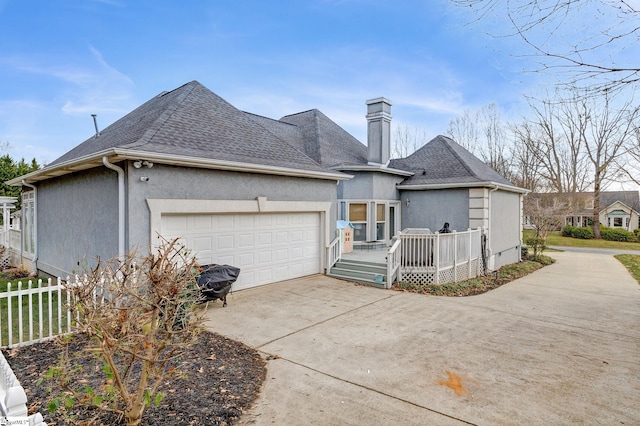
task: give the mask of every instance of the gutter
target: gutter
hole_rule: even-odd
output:
[[[286,167],[265,165],[222,160],[208,159],[186,156],[180,156],[144,151],[112,148],[61,163],[35,171],[20,177],[6,182],[9,186],[19,186],[22,179],[32,182],[43,180],[86,169],[97,167],[105,156],[112,157],[112,161],[145,159],[160,164],[167,164],[177,166],[181,166],[262,174],[266,174],[340,181],[352,179],[350,175],[335,171],[311,171]]]
[[[414,172],[405,171],[399,169],[389,168],[385,166],[371,165],[342,165],[338,166],[331,167],[332,170],[343,171],[350,171],[377,172],[390,174],[395,175],[408,177],[414,175]]]
[[[103,164],[108,168],[117,172],[118,176],[118,255],[120,259],[123,259],[125,255],[125,193],[124,170],[120,167],[110,163],[107,156],[103,156],[102,159]]]
[[[525,194],[531,192],[530,190],[515,186],[507,185],[489,181],[485,181],[483,182],[457,183],[427,184],[414,184],[405,185],[401,184],[397,185],[397,189],[402,190],[430,190],[441,189],[464,188],[474,188],[491,187],[517,193]]]
[[[38,214],[37,187],[33,185],[28,183],[24,180],[21,181],[22,185],[27,187],[33,189],[34,193],[34,222],[33,226],[34,250],[34,254],[31,260],[33,264],[35,271],[37,271],[38,251]],[[21,232],[21,242],[22,246],[20,251],[22,254],[22,247],[24,247],[24,243],[22,240],[24,237],[25,232]]]

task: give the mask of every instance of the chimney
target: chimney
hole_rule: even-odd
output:
[[[371,165],[380,165],[387,166],[390,159],[390,141],[391,105],[391,101],[383,97],[372,99],[366,101],[367,106],[368,138],[368,163]]]

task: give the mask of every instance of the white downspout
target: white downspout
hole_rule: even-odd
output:
[[[24,179],[21,181],[22,185],[27,187],[33,189],[34,193],[34,204],[33,202],[34,210],[33,214],[34,218],[33,228],[34,248],[34,254],[32,260],[33,266],[36,272],[38,270],[37,266],[38,254],[38,222],[37,215],[38,211],[37,192],[37,187],[33,185],[28,183]],[[21,253],[25,244],[21,240]],[[24,230],[22,230],[20,235],[24,236]]]
[[[125,191],[124,170],[120,167],[110,163],[107,156],[102,157],[103,163],[106,167],[115,171],[118,173],[118,255],[120,259],[123,259],[125,254]]]

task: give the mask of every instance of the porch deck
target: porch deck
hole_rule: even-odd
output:
[[[368,249],[354,248],[351,253],[342,253],[342,259],[356,261],[374,263],[380,264],[386,266],[387,262],[387,253],[388,247],[384,247],[374,248]]]

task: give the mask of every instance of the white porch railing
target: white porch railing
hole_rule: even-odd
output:
[[[391,288],[391,286],[396,280],[400,278],[398,275],[401,263],[401,239],[395,239],[392,245],[387,252],[387,273],[386,288]]]
[[[430,284],[441,284],[466,280],[478,276],[482,271],[481,246],[481,229],[469,230],[462,232],[442,233],[432,233],[427,229],[408,229],[402,231],[399,236],[400,243],[400,262],[398,280],[406,281],[421,285]]]
[[[342,255],[342,250],[341,237],[338,235],[327,247],[327,253],[326,260],[327,258],[326,268],[328,272],[340,259]]]

